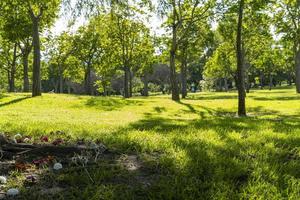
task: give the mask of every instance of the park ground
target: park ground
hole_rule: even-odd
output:
[[[63,192],[56,193],[51,196],[43,196],[43,199],[226,199],[300,199],[300,96],[296,94],[294,87],[284,87],[279,89],[267,90],[253,90],[247,96],[248,117],[240,118],[236,117],[237,103],[237,96],[236,92],[222,93],[215,93],[205,92],[193,94],[189,94],[188,98],[179,102],[171,101],[169,96],[135,97],[127,100],[119,97],[97,97],[56,94],[44,94],[40,97],[33,98],[25,94],[2,94],[0,98],[0,130],[13,135],[18,133],[36,138],[46,135],[53,140],[58,137],[56,133],[60,133],[60,137],[75,141],[82,138],[101,141],[105,145],[119,157],[100,160],[95,166],[89,167],[89,173],[95,182],[93,184],[84,171],[65,169],[60,174],[45,175],[45,179],[49,179],[47,187],[59,186],[64,188]],[[18,177],[17,172],[11,172],[13,178],[8,182],[9,186],[21,187],[22,194],[20,199],[41,199],[38,185],[30,188],[22,187],[22,182]],[[121,159],[126,160],[120,165]]]

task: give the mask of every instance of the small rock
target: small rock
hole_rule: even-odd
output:
[[[7,193],[8,196],[17,196],[19,194],[19,190],[15,188],[12,188],[8,190]]]
[[[57,171],[63,168],[62,164],[60,163],[55,163],[53,167],[53,169]]]
[[[0,184],[6,184],[7,182],[7,181],[6,177],[2,176],[0,176]]]

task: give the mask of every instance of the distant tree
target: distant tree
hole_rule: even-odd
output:
[[[296,89],[297,93],[300,93],[300,19],[300,1],[298,0],[278,0],[280,1],[276,1],[272,11],[273,12],[275,13],[275,19],[277,31],[279,33],[285,34],[282,36],[287,40],[288,40],[292,41],[293,45],[292,49],[293,49],[296,80]]]
[[[101,61],[101,57],[104,51],[104,43],[105,38],[101,37],[101,33],[104,32],[99,32],[97,27],[99,22],[97,20],[105,20],[99,18],[96,20],[96,18],[90,21],[88,25],[80,27],[75,36],[72,44],[75,48],[74,53],[75,57],[80,60],[84,69],[84,83],[85,93],[89,95],[93,95],[93,91],[92,89],[93,85],[92,78],[92,71],[97,64]]]
[[[178,46],[183,39],[187,36],[188,32],[195,22],[204,18],[206,18],[208,11],[211,6],[211,1],[189,0],[182,1],[172,0],[161,0],[159,4],[159,12],[163,15],[167,15],[168,19],[167,23],[169,28],[171,29],[170,50],[170,78],[172,94],[172,100],[176,101],[180,100],[179,93],[179,88],[176,71],[176,61]]]

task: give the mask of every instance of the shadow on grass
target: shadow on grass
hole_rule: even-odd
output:
[[[87,199],[93,197],[97,199],[99,195],[105,199],[247,199],[251,198],[256,199],[287,199],[291,196],[300,199],[299,191],[300,181],[300,155],[299,147],[300,139],[298,135],[300,128],[300,123],[297,119],[298,115],[288,118],[275,111],[267,110],[262,107],[255,107],[250,110],[257,116],[268,113],[281,118],[280,121],[250,117],[240,118],[233,116],[233,113],[220,109],[215,109],[199,106],[207,114],[205,118],[193,120],[187,120],[172,118],[160,117],[160,113],[164,110],[160,107],[154,109],[155,113],[147,113],[144,118],[127,126],[105,135],[103,139],[109,145],[116,147],[120,152],[125,153],[132,151],[140,155],[146,155],[145,166],[149,172],[159,178],[142,186],[136,179],[140,171],[130,172],[112,165],[101,165],[89,170],[96,183],[92,184],[84,171],[76,171],[69,174],[59,176],[56,181],[66,187],[73,188],[65,193],[61,193],[62,197],[70,199]],[[141,139],[130,134],[137,131],[149,131],[149,137],[160,137],[152,145],[146,136]],[[180,102],[192,113],[201,115],[194,105]],[[153,152],[160,152],[150,162],[148,157]],[[215,138],[209,138],[211,132],[216,133]],[[274,132],[273,134],[265,133],[261,129]],[[134,181],[138,184],[129,184]],[[156,146],[156,142],[161,144]]]
[[[273,97],[251,97],[255,100],[260,101],[287,101],[296,100],[300,100],[300,95],[298,96],[289,96]]]
[[[91,97],[86,101],[85,106],[97,108],[103,110],[118,110],[126,106],[142,106],[143,104],[143,102],[141,101],[129,99],[119,99],[100,97]]]
[[[155,108],[154,106],[154,111],[158,113],[166,112],[166,108],[164,107],[156,106]]]
[[[161,199],[246,199],[251,195],[260,198],[262,189],[264,193],[264,199],[275,199],[277,195],[283,198],[288,197],[287,190],[299,197],[297,184],[293,185],[289,182],[300,177],[299,169],[300,165],[299,147],[300,137],[292,135],[300,130],[299,122],[290,125],[290,121],[275,121],[267,119],[261,119],[254,117],[241,118],[226,116],[218,116],[220,112],[206,108],[214,117],[196,120],[188,120],[165,118],[148,113],[145,118],[111,134],[111,138],[107,138],[122,149],[131,151],[144,152],[159,151],[163,154],[157,161],[159,180],[144,190],[146,196]],[[127,137],[134,131],[149,131],[149,134],[159,135],[165,139],[168,145],[152,149],[148,146],[146,137],[142,142],[135,141],[135,137]],[[218,134],[217,140],[206,140],[204,134],[208,134],[210,130]],[[262,107],[253,108],[252,112],[262,112],[277,113],[274,111],[265,111]],[[176,158],[170,153],[168,147],[179,154]],[[262,130],[272,130],[274,134],[266,134]],[[286,138],[278,137],[276,133],[285,134]],[[198,112],[189,105],[187,107],[193,112]],[[257,138],[253,138],[252,133],[256,133]],[[236,139],[232,134],[239,135]],[[187,136],[192,133],[193,137]],[[265,188],[266,184],[269,189]]]
[[[10,105],[18,103],[29,98],[32,98],[29,96],[24,96],[26,97],[22,97],[20,98],[14,99],[10,101],[2,103],[0,103],[0,107],[4,107]]]
[[[185,100],[220,100],[233,99],[237,99],[237,95],[233,95],[229,93],[227,94],[229,95],[212,95],[214,94],[209,95],[205,95],[201,94],[202,95],[197,95],[193,96],[193,95],[187,97]]]

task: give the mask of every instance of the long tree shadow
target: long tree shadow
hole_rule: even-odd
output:
[[[228,94],[222,95],[212,95],[214,94],[208,95],[200,95],[202,96],[194,95],[189,96],[184,100],[220,100],[233,99],[237,99],[237,95],[233,95],[229,93]]]
[[[30,96],[24,96],[26,97],[22,97],[20,98],[14,99],[10,101],[2,103],[0,103],[0,107],[2,107],[18,103],[24,100],[31,98]]]
[[[287,101],[300,100],[300,96],[283,96],[279,97],[275,96],[277,97],[253,97],[254,100],[261,101]]]

